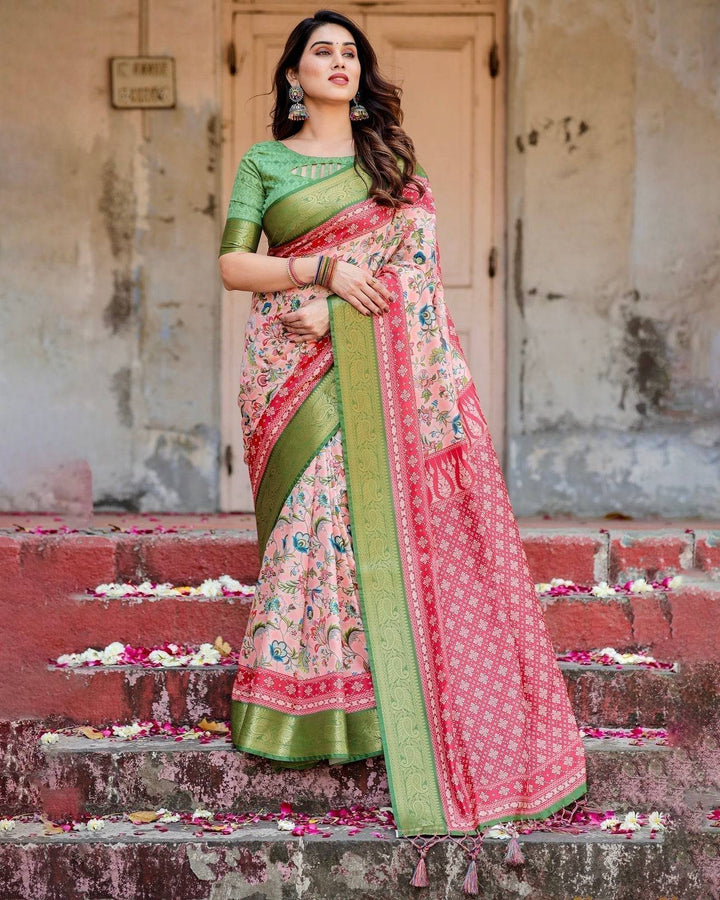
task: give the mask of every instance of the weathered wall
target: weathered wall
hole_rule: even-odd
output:
[[[508,479],[517,513],[720,515],[720,5],[712,0],[511,0],[508,165],[509,308]],[[212,1],[166,0],[150,3],[149,53],[176,56],[178,109],[146,113],[149,141],[144,138],[141,112],[112,110],[108,94],[108,58],[138,53],[140,1],[52,3],[48,0],[5,0],[0,15],[0,160],[0,333],[3,349],[0,365],[0,509],[39,509],[91,503],[141,509],[204,510],[218,507],[220,285],[214,260],[223,212],[218,203],[218,38]]]
[[[0,445],[0,509],[43,509],[90,502],[90,469],[95,503],[143,509],[216,509],[219,403],[219,285],[215,262],[218,233],[216,210],[218,109],[215,14],[212,1],[168,0],[150,5],[148,53],[176,57],[178,108],[146,113],[149,140],[144,139],[140,111],[113,110],[109,96],[109,57],[139,53],[139,0],[52,2],[48,0],[4,0],[1,13],[0,94],[2,181],[0,192],[0,298],[2,441]]]
[[[635,515],[720,515],[720,14],[718,0],[516,0],[510,10],[511,59],[509,117],[509,436],[508,474],[515,510],[520,513],[602,514],[618,510]]]

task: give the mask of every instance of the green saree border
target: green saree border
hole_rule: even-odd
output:
[[[338,430],[340,423],[334,375],[331,368],[322,377],[285,427],[275,443],[268,459],[255,501],[259,556],[261,561],[268,541],[286,499],[301,476],[322,447]]]
[[[369,176],[359,174],[351,165],[350,167],[316,181],[312,181],[286,193],[271,204],[266,211],[263,218],[263,226],[267,234],[272,236],[272,246],[281,245],[309,232],[344,209],[356,203],[367,199],[370,182]],[[327,185],[332,180],[332,186]]]
[[[392,492],[373,319],[359,313],[350,305],[331,293],[328,300],[346,470],[352,536],[360,600],[395,819],[399,834],[447,834],[447,826],[442,803],[407,603]]]
[[[293,715],[259,705],[232,699],[230,717],[232,742],[237,749],[283,763],[300,769],[324,759],[344,763],[382,755],[383,751],[376,708],[349,712],[339,709],[330,709],[302,715]]]

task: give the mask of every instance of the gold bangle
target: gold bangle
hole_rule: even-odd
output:
[[[334,276],[335,271],[337,264],[337,258],[333,257],[331,260],[325,280],[325,286],[330,289],[332,280]]]

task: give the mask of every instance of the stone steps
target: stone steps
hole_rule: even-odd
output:
[[[51,715],[58,707],[46,661],[70,650],[105,645],[113,641],[159,642],[164,640],[213,641],[219,633],[236,647],[244,632],[250,605],[244,599],[215,601],[168,599],[149,601],[87,599],[83,592],[103,582],[146,579],[196,585],[206,578],[225,573],[250,584],[258,573],[256,534],[251,530],[236,531],[130,534],[119,532],[52,534],[0,533],[0,629],[13,634],[13,641],[0,645],[0,663],[6,681],[0,719]],[[657,576],[685,572],[688,576],[700,574],[703,579],[675,592],[606,599],[590,597],[544,599],[548,626],[557,651],[612,645],[619,649],[644,649],[659,658],[698,660],[719,659],[720,643],[705,623],[720,618],[720,532],[630,531],[536,528],[524,531],[525,547],[537,581],[561,576],[584,584],[638,574],[641,563],[648,575]]]
[[[181,742],[155,737],[142,737],[130,741],[114,738],[90,740],[81,736],[62,736],[57,742],[44,748],[46,755],[41,795],[52,804],[55,817],[60,813],[59,803],[67,804],[62,815],[109,815],[116,809],[155,809],[160,807],[188,811],[201,807],[217,811],[242,812],[264,808],[278,809],[282,801],[292,796],[293,807],[309,813],[356,804],[378,807],[391,806],[385,767],[382,757],[340,766],[319,765],[306,770],[277,772],[269,761],[236,750],[223,740],[198,745],[197,741]],[[669,781],[674,748],[653,742],[634,746],[627,737],[597,739],[586,738],[588,789],[586,802],[594,807],[611,808],[624,804],[645,810],[677,811],[683,807],[682,789],[672,796]]]
[[[195,828],[169,824],[161,834],[152,825],[134,826],[127,822],[107,825],[101,832],[39,836],[37,824],[18,825],[11,837],[0,839],[0,898],[31,897],[39,900],[112,898],[116,900],[168,900],[230,897],[258,900],[305,897],[314,900],[386,900],[387,896],[436,900],[466,896],[460,891],[467,866],[467,856],[454,842],[446,841],[431,848],[427,858],[429,885],[420,892],[409,884],[418,856],[408,841],[393,837],[393,833],[364,830],[351,837],[345,828],[333,829],[329,839],[313,835],[295,837],[279,831],[273,823],[251,824],[228,835],[197,833]],[[535,832],[518,838],[526,862],[519,868],[505,864],[506,840],[486,838],[477,858],[479,890],[483,898],[527,897],[558,900],[636,900],[640,897],[697,900],[717,897],[717,857],[720,852],[720,833],[694,833],[680,827],[652,837],[646,827],[628,837],[599,831],[583,834]]]
[[[48,665],[48,658],[110,643],[212,642],[219,633],[236,648],[244,632],[250,602],[243,598],[98,599],[84,592],[102,582],[151,580],[193,585],[224,573],[250,584],[258,572],[256,536],[252,530],[188,530],[176,533],[126,533],[107,530],[64,534],[0,533],[0,632],[14,637],[0,644],[4,688],[0,709],[0,817],[41,810],[55,818],[147,806],[186,809],[202,804],[216,810],[276,806],[284,799],[305,810],[342,804],[388,805],[387,783],[381,758],[348,766],[276,773],[268,761],[238,752],[222,740],[204,745],[149,739],[126,742],[64,738],[46,747],[37,740],[44,730],[88,723],[96,726],[150,719],[195,724],[205,717],[227,720],[235,665],[153,669],[136,666],[66,669]],[[536,582],[562,577],[584,584],[684,573],[687,582],[680,590],[603,599],[585,595],[541,599],[556,652],[606,647],[647,652],[662,660],[678,660],[677,670],[559,663],[579,725],[668,727],[671,747],[586,739],[591,804],[616,811],[657,809],[672,816],[670,831],[656,835],[538,833],[520,837],[527,863],[518,871],[502,864],[506,844],[489,839],[479,859],[481,895],[550,898],[720,897],[720,829],[709,828],[700,813],[720,795],[720,642],[711,624],[720,621],[720,531],[628,528],[545,528],[536,524],[521,531]],[[377,839],[367,830],[353,837],[340,829],[330,838],[294,837],[261,823],[229,835],[200,833],[168,824],[167,831],[124,823],[96,833],[80,832],[45,837],[25,823],[0,836],[0,898],[202,898],[366,898],[419,896],[408,882],[416,860],[415,851],[390,832]],[[423,898],[459,897],[467,861],[451,841],[433,848],[427,860],[432,880]]]
[[[64,668],[48,665],[53,681],[52,692],[43,699],[43,716],[61,709],[67,723],[102,725],[108,721],[119,722],[154,719],[177,723],[198,721],[205,715],[219,720],[229,718],[230,695],[235,673],[235,666],[190,666],[174,668],[151,668],[136,666],[115,666]],[[660,727],[671,721],[680,703],[678,692],[678,672],[632,665],[620,667],[559,662],[578,723],[590,725]]]

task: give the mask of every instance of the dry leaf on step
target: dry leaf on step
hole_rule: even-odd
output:
[[[223,723],[210,720],[204,717],[198,724],[197,727],[201,730],[207,732],[221,734],[227,734],[229,730],[228,726]]]
[[[80,726],[75,729],[76,733],[90,739],[101,739],[105,737],[101,731],[91,726]]]
[[[222,636],[218,636],[214,643],[214,648],[219,651],[221,655],[226,656],[230,654],[232,649],[229,643],[223,641]]]
[[[147,811],[137,811],[128,813],[128,818],[135,824],[151,823],[159,819],[161,814],[153,810]]]

